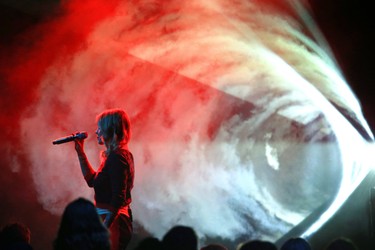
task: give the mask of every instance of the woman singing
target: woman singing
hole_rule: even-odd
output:
[[[117,250],[125,250],[131,238],[132,232],[132,215],[130,207],[131,199],[131,191],[133,187],[134,177],[134,164],[133,157],[127,146],[131,136],[130,125],[130,121],[126,113],[120,109],[111,109],[105,111],[97,116],[97,123],[98,127],[96,132],[99,145],[105,145],[106,150],[101,153],[101,164],[97,171],[94,170],[88,160],[84,151],[84,140],[80,139],[75,139],[75,147],[79,160],[83,175],[89,186],[94,188],[95,194],[95,202],[96,208],[99,214],[103,219],[104,224],[110,229],[112,249]]]

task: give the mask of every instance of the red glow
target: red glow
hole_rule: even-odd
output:
[[[6,91],[2,92],[3,103],[22,103],[15,108],[11,107],[1,110],[17,110],[18,112],[28,104],[33,101],[37,94],[36,87],[39,83],[41,77],[48,67],[55,61],[67,55],[73,54],[81,48],[85,46],[85,39],[98,22],[113,14],[118,1],[85,0],[81,1],[70,1],[64,4],[58,11],[58,17],[53,17],[53,20],[42,22],[31,30],[19,37],[16,45],[12,50],[2,51],[3,55],[0,62],[1,70],[5,76],[5,81],[8,82]],[[21,89],[23,93],[20,95],[19,90]]]

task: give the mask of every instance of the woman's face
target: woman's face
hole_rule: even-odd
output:
[[[103,134],[102,130],[98,124],[98,127],[95,133],[96,133],[97,137],[97,141],[99,145],[104,145],[104,141]]]

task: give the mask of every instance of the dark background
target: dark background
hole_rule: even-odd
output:
[[[339,0],[309,0],[316,20],[329,43],[352,89],[359,99],[362,105],[364,115],[370,126],[373,132],[375,127],[374,110],[374,95],[375,91],[374,84],[374,62],[375,50],[374,41],[375,29],[374,10],[370,5],[371,1]]]

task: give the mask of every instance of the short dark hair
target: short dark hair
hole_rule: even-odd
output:
[[[326,250],[358,250],[358,249],[354,242],[349,239],[344,237],[340,237],[340,238],[335,239],[331,242],[329,244],[326,248]]]
[[[298,237],[296,238],[291,238],[289,239],[282,245],[281,250],[311,250],[311,246],[305,239]]]
[[[94,204],[90,201],[83,198],[79,198],[71,202],[65,209],[60,224],[57,236],[53,244],[55,250],[68,250],[66,249],[75,250],[110,250],[110,243],[109,232],[98,215]]]
[[[177,249],[182,250],[197,250],[198,244],[198,242],[196,234],[193,228],[187,226],[177,225],[170,229],[164,236],[162,240],[163,246],[165,250],[173,250]]]
[[[251,240],[241,245],[239,249],[242,250],[277,250],[276,246],[272,243],[268,241],[256,240]]]
[[[1,229],[0,238],[1,245],[8,244],[9,244],[22,242],[30,244],[31,234],[30,229],[25,225],[23,223],[17,222],[13,222],[15,223],[10,223],[6,225]]]

